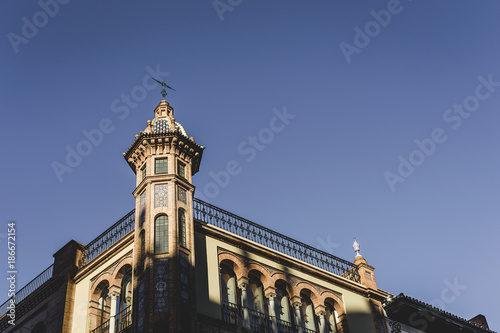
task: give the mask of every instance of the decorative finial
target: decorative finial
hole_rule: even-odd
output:
[[[168,88],[174,91],[176,90],[166,84],[164,81],[160,82],[160,81],[154,78],[152,79],[154,80],[160,84],[163,88],[161,92],[163,98],[164,100],[167,95],[167,93],[165,89],[166,88]]]
[[[360,246],[358,242],[357,243],[356,238],[352,238],[354,239],[353,248],[356,253],[356,257],[361,256],[360,253]]]

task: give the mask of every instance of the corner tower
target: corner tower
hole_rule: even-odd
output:
[[[154,110],[155,118],[147,122],[147,128],[135,136],[135,140],[124,155],[125,159],[136,175],[136,187],[133,193],[136,200],[135,240],[134,245],[134,291],[133,314],[136,332],[189,332],[194,329],[189,326],[196,313],[194,267],[195,262],[194,245],[193,198],[195,188],[192,183],[192,176],[198,172],[204,147],[197,144],[192,137],[188,137],[184,127],[173,118],[174,109],[163,99]]]

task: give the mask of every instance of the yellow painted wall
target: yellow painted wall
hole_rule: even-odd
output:
[[[196,258],[197,265],[196,270],[196,277],[203,275],[207,275],[207,280],[205,284],[197,284],[197,302],[198,312],[212,317],[219,318],[221,314],[220,301],[220,293],[218,258],[218,247],[248,258],[321,286],[325,288],[342,294],[350,330],[351,333],[376,333],[373,321],[369,301],[363,296],[299,271],[274,262],[263,257],[241,249],[217,239],[197,233],[196,236],[196,252],[200,252],[201,257],[200,247],[204,248],[204,253],[206,263],[205,267],[197,267],[203,258]],[[245,239],[245,242],[261,247],[262,246]],[[318,270],[331,274],[328,272],[315,267],[311,266]],[[277,252],[270,249],[268,250],[272,252]],[[295,257],[290,259],[296,261]]]
[[[75,299],[72,329],[71,333],[87,333],[87,322],[91,288],[93,288],[91,280],[102,273],[114,263],[123,257],[133,249],[133,242],[109,256],[89,274],[76,283]],[[114,274],[116,274],[118,268],[115,268]]]

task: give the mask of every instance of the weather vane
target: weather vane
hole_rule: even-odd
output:
[[[166,83],[162,81],[161,83],[159,80],[158,80],[154,78],[153,79],[160,84],[163,88],[161,92],[161,93],[164,99],[167,95],[167,93],[165,89],[166,88],[168,88],[174,91],[176,90],[174,89],[166,84]]]

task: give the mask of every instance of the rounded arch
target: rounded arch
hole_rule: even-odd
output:
[[[111,275],[108,272],[99,278],[96,282],[94,287],[91,293],[91,298],[89,314],[91,318],[90,327],[92,330],[105,322],[110,319],[111,307],[111,302],[109,292]]]
[[[301,308],[300,306],[303,327],[312,331],[317,331],[318,325],[317,319],[315,311],[316,305],[311,297],[315,296],[313,292],[309,289],[303,288],[300,294],[301,304]]]
[[[293,289],[289,279],[284,274],[280,274],[283,276],[278,276],[274,279],[275,281],[274,287],[277,289],[280,288],[285,291],[289,295],[287,296],[292,297],[293,295]]]
[[[229,305],[233,307],[240,303],[239,293],[237,287],[237,276],[234,270],[234,263],[230,260],[226,259],[220,263],[219,267],[220,277],[220,287],[221,301],[223,305]]]
[[[279,320],[282,325],[287,326],[291,326],[293,319],[293,309],[291,306],[291,296],[292,288],[290,284],[287,280],[283,279],[277,279],[274,286],[276,293],[276,298],[274,304],[275,308],[274,311],[277,320]]]
[[[131,257],[127,257],[122,260],[117,266],[114,271],[115,276],[114,274],[113,282],[114,280],[114,285],[120,285],[122,281],[126,274],[128,274],[132,269],[133,260]]]
[[[334,332],[343,332],[347,328],[345,320],[345,313],[342,305],[337,302],[334,298],[330,297],[326,297],[324,302],[325,310],[325,319],[326,319],[325,323],[329,331]]]
[[[325,305],[328,303],[329,304],[333,305],[335,309],[338,313],[340,315],[345,313],[344,303],[340,296],[330,291],[323,291],[321,295],[321,299],[322,299],[321,303]]]
[[[101,293],[111,285],[109,282],[113,280],[111,274],[107,273],[104,273],[106,274],[102,274],[94,283],[94,287],[91,291],[91,301],[98,301],[100,296],[101,296]]]
[[[272,280],[269,275],[269,273],[266,269],[266,268],[256,263],[252,263],[248,265],[247,266],[248,276],[253,275],[258,277],[262,284],[264,288],[264,290],[268,289],[270,287],[274,287],[274,284]]]
[[[300,297],[300,294],[304,294],[310,298],[314,306],[315,307],[316,307],[322,304],[319,294],[314,286],[308,282],[302,281],[298,283],[297,284],[295,290],[298,294]]]
[[[237,257],[229,253],[225,252],[219,254],[218,258],[219,262],[219,268],[222,263],[223,263],[230,266],[234,271],[236,275],[238,280],[242,279],[243,278],[247,278],[248,274],[247,270],[244,263]]]

